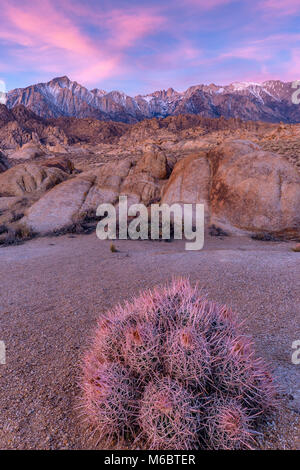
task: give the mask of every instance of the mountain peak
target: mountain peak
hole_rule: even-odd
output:
[[[66,76],[56,77],[54,78],[47,83],[49,83],[53,82],[58,83],[69,83],[67,84],[71,83],[71,80],[65,75]]]
[[[207,85],[193,85],[183,92],[178,92],[171,88],[156,91],[145,95],[129,96],[118,90],[107,92],[96,88],[90,90],[65,76],[55,78],[47,83],[42,83],[22,89],[13,90],[7,94],[7,105],[10,109],[19,104],[23,105],[42,117],[74,116],[80,118],[91,117],[103,120],[111,120],[131,123],[154,117],[162,118],[167,116],[181,114],[196,114],[210,118],[223,116],[224,118],[237,117],[244,120],[275,122],[300,122],[300,107],[293,105],[291,83],[286,83],[276,80],[261,83],[253,82],[235,82],[229,85],[221,86],[213,84]]]

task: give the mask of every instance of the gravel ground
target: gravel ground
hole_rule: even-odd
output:
[[[116,303],[134,295],[141,289],[164,283],[174,275],[188,275],[193,283],[198,280],[203,291],[209,298],[233,306],[241,320],[245,320],[244,331],[253,335],[259,354],[271,363],[281,389],[282,403],[280,412],[269,425],[262,448],[300,448],[299,424],[300,406],[300,365],[293,365],[291,359],[293,341],[300,339],[300,254],[290,251],[291,243],[260,242],[245,238],[230,237],[223,239],[208,237],[203,251],[197,252],[185,252],[183,242],[121,241],[116,243],[119,253],[110,253],[109,242],[99,241],[94,234],[35,239],[22,245],[0,248],[0,340],[5,341],[7,352],[7,365],[0,365],[0,449],[71,449],[86,448],[91,446],[81,434],[76,405],[79,392],[77,385],[78,363],[95,325],[98,316]]]

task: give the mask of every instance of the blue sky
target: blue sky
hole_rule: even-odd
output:
[[[6,82],[7,89],[26,86],[41,81],[47,81],[57,76],[66,75],[89,88],[118,89],[132,95],[172,87],[181,91],[194,84],[205,83],[227,84],[234,81],[261,81],[272,79],[292,81],[300,78],[300,0],[245,0],[241,1],[227,0],[165,0],[139,1],[133,0],[101,1],[89,0],[84,2],[68,0],[0,0],[1,13],[0,46],[0,78]]]

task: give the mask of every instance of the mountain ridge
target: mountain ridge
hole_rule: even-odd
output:
[[[109,120],[132,123],[151,118],[163,118],[169,116],[181,114],[198,114],[204,117],[212,117],[239,118],[243,120],[274,122],[296,123],[300,122],[300,107],[292,103],[292,82],[282,82],[278,80],[270,80],[262,83],[250,82],[235,82],[224,86],[212,84],[206,85],[195,85],[182,92],[178,92],[172,88],[165,90],[158,90],[145,95],[137,95],[133,97],[117,90],[107,91],[96,88],[89,90],[75,81],[71,81],[67,76],[61,76],[44,83],[40,83],[23,88],[17,88],[7,93],[7,107],[11,109],[21,104],[28,108],[40,117],[48,118],[69,117],[85,118],[90,117],[105,121]]]

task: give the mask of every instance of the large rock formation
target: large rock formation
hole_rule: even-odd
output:
[[[79,220],[91,211],[95,213],[99,204],[104,203],[117,204],[119,195],[128,195],[128,205],[141,202],[147,205],[152,201],[159,200],[163,182],[161,177],[167,177],[167,164],[166,157],[162,155],[158,156],[157,149],[152,149],[152,159],[149,147],[136,166],[135,159],[129,158],[116,163],[107,163],[96,169],[85,172],[55,187],[33,204],[22,221],[35,231],[41,233],[45,233],[66,228],[74,223],[74,220]]]
[[[159,146],[150,144],[145,147],[144,155],[141,160],[137,164],[135,172],[138,173],[142,172],[147,173],[154,178],[163,179],[167,178],[170,173],[166,156]]]
[[[20,221],[37,233],[47,233],[65,229],[95,213],[99,204],[104,203],[118,204],[118,196],[127,194],[129,205],[140,202],[146,205],[159,202],[170,204],[201,203],[205,205],[206,227],[213,224],[230,232],[244,233],[265,232],[288,238],[300,236],[300,176],[295,165],[280,155],[262,150],[256,143],[239,139],[227,139],[222,144],[210,146],[206,150],[173,159],[168,149],[168,154],[157,144],[144,144],[136,154],[120,158],[117,154],[112,161],[108,157],[101,163],[79,172],[74,170],[74,166],[67,158],[49,158],[42,161],[19,164],[0,174],[0,206],[5,210],[13,210],[13,203],[23,197],[31,206]]]
[[[213,170],[210,198],[211,206],[211,213],[214,220],[246,230],[270,232],[275,234],[283,233],[290,234],[300,232],[300,176],[292,165],[280,156],[272,153],[263,151],[257,146],[245,141],[228,141],[218,147],[209,154]]]
[[[239,229],[244,231],[265,232],[281,235],[292,236],[300,233],[300,177],[294,166],[278,155],[263,151],[257,145],[248,141],[230,140],[218,146],[210,152],[190,156],[177,163],[169,180],[163,191],[162,201],[169,204],[176,203],[204,203],[207,217],[211,224],[215,224],[232,231]]]
[[[10,110],[4,105],[0,103],[0,143],[2,149],[16,149],[21,147],[28,143],[30,145],[49,144],[47,145],[68,144],[69,140],[63,130],[54,123],[51,123],[35,114],[24,106],[23,105],[19,105]],[[21,158],[25,158],[20,154]]]

